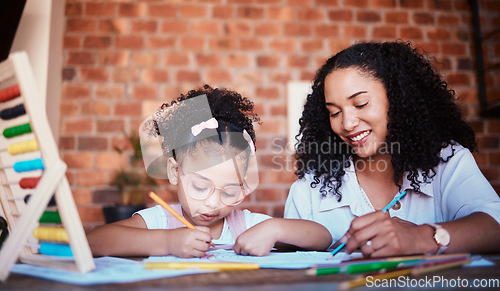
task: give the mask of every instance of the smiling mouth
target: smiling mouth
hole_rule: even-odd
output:
[[[368,130],[355,135],[348,136],[349,140],[351,140],[353,142],[357,142],[361,140],[366,137],[366,136],[370,134],[370,132],[372,131]]]

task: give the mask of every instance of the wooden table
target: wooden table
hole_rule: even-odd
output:
[[[260,270],[207,273],[160,279],[124,284],[111,284],[87,286],[81,286],[40,279],[23,275],[11,274],[7,281],[0,284],[0,290],[167,290],[241,290],[256,290],[260,291],[277,290],[290,291],[301,290],[336,290],[340,282],[356,278],[356,276],[343,274],[338,275],[314,276],[305,275],[303,270],[259,269]],[[497,284],[496,290],[500,290],[500,255],[483,256],[497,264],[491,267],[463,268],[450,269],[422,276],[410,277],[412,279],[431,280],[434,276],[456,282],[459,278],[463,283],[465,279],[470,285],[476,279],[490,280],[490,284]],[[414,288],[378,288],[363,286],[354,290],[419,290]],[[435,285],[424,289],[439,289],[440,285]],[[479,288],[478,290],[494,290],[494,288]],[[447,288],[452,291],[457,288]],[[488,281],[478,281],[483,283]],[[469,288],[459,288],[465,290]]]

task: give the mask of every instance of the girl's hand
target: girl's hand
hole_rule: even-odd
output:
[[[181,228],[170,230],[167,237],[167,244],[168,254],[176,256],[181,258],[185,258],[200,257],[205,256],[205,252],[209,249],[212,238],[211,237],[209,228],[205,227],[197,226],[196,229]]]
[[[384,213],[380,211],[376,211],[353,220],[350,227],[345,236],[347,239],[346,250],[349,254],[359,248],[363,254],[368,257],[380,257],[433,252],[437,250],[437,244],[434,242],[432,228],[426,225],[416,225],[410,222],[402,220],[396,217],[390,217],[388,213]]]
[[[233,249],[237,254],[244,255],[264,256],[269,254],[271,250],[274,246],[276,242],[276,235],[278,231],[273,225],[273,219],[269,219],[250,228],[244,232],[237,238],[236,242],[233,247]]]

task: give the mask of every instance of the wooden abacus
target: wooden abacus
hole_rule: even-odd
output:
[[[25,52],[18,52],[10,55],[8,59],[0,64],[0,127],[3,131],[0,141],[0,200],[3,213],[8,224],[8,235],[0,250],[0,279],[5,282],[13,265],[19,259],[24,263],[64,269],[84,273],[94,269],[95,265],[72,194],[69,184],[65,175],[67,166],[59,157],[57,146],[49,126],[44,108],[41,102],[32,70]],[[56,211],[46,211],[50,200],[55,197]],[[27,242],[34,237],[41,241],[39,249]],[[29,199],[26,199],[26,193],[30,193]],[[49,248],[48,252],[43,250]]]

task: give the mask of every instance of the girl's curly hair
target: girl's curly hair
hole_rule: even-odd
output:
[[[413,189],[420,191],[419,183],[427,182],[435,176],[434,168],[440,163],[447,161],[454,153],[443,159],[439,156],[441,149],[456,142],[472,151],[477,151],[474,132],[464,120],[454,99],[455,92],[449,88],[446,82],[442,80],[431,64],[428,56],[420,53],[408,42],[397,41],[380,43],[369,42],[356,44],[332,56],[317,72],[312,87],[312,93],[308,95],[302,116],[299,121],[300,130],[295,140],[302,136],[297,144],[295,156],[298,166],[295,173],[300,180],[307,173],[313,174],[314,180],[310,187],[316,187],[323,180],[320,191],[323,196],[330,194],[335,195],[340,202],[342,196],[339,191],[346,168],[353,153],[352,149],[333,132],[330,125],[329,113],[325,105],[324,82],[328,74],[337,69],[356,68],[383,82],[389,100],[387,145],[395,144],[399,146],[398,151],[391,153],[391,163],[394,169],[394,183],[400,187],[399,182],[405,171]],[[330,147],[325,151],[323,146],[318,146],[326,142]],[[419,179],[418,170],[422,171],[423,181]]]

